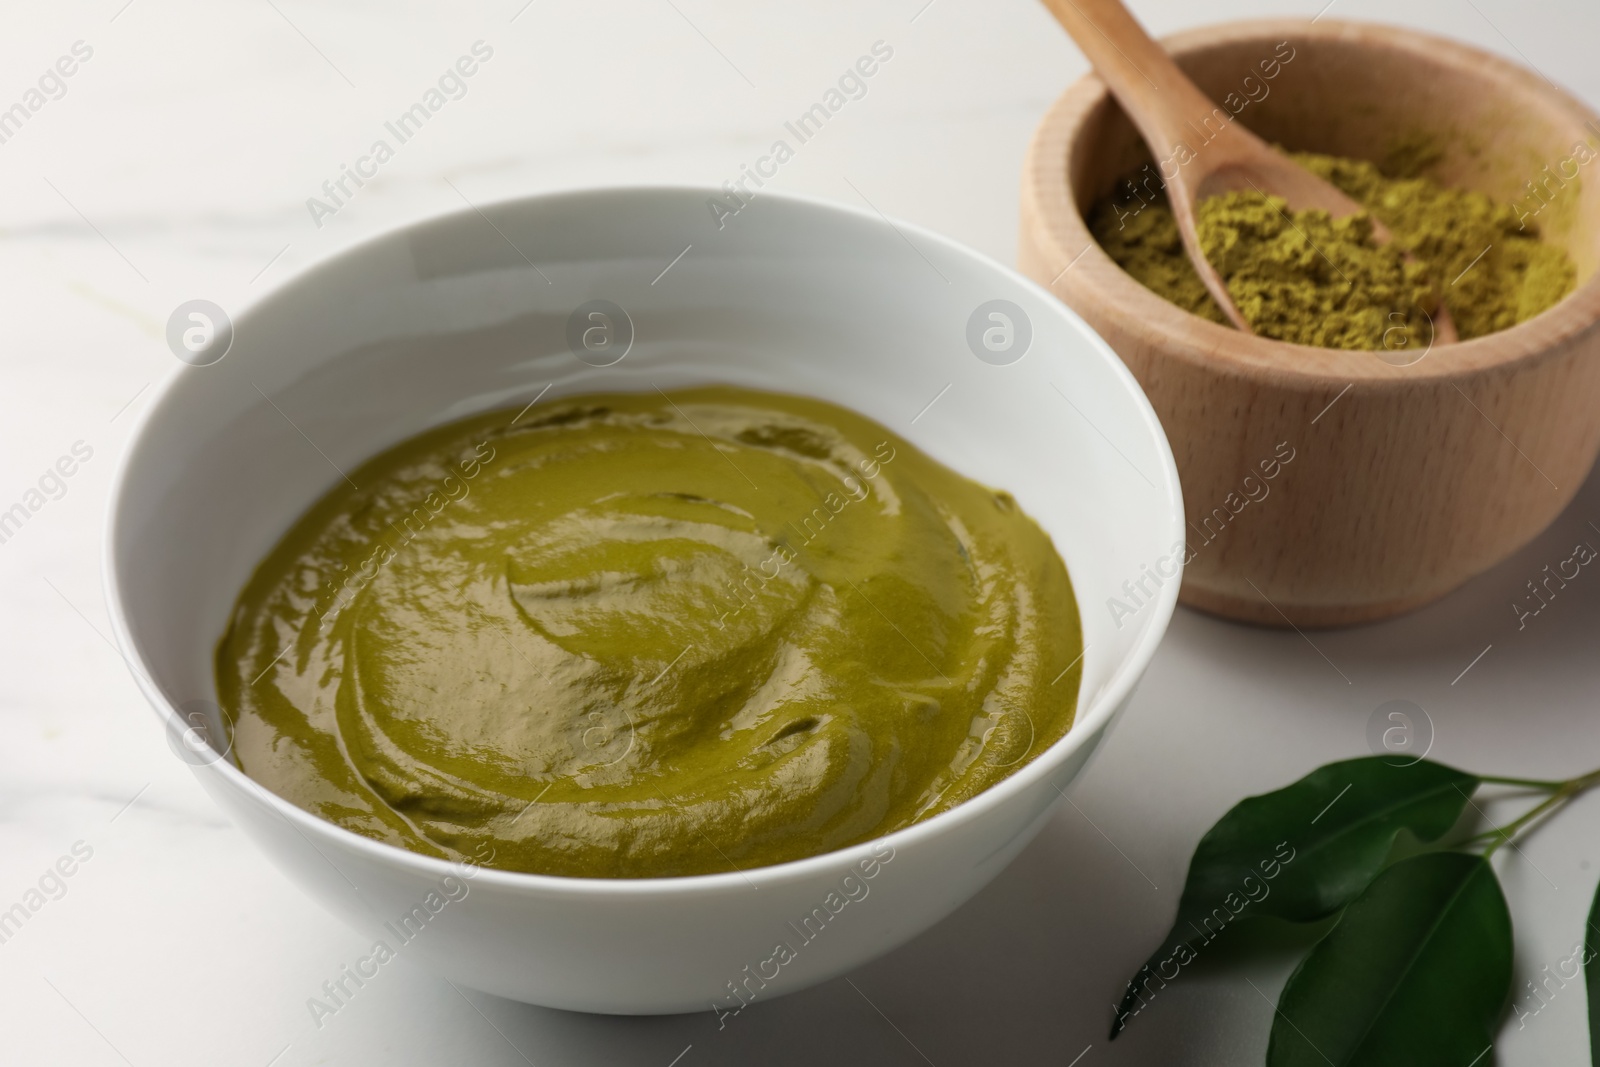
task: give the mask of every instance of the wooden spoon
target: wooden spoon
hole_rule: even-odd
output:
[[[1186,252],[1203,283],[1231,323],[1243,332],[1254,332],[1233,301],[1220,274],[1209,264],[1196,234],[1195,205],[1201,200],[1233,191],[1250,190],[1283,198],[1292,210],[1320,209],[1337,219],[1366,211],[1362,205],[1267,144],[1199,90],[1161,47],[1143,29],[1120,0],[1042,0],[1077,43],[1137,127],[1156,160]],[[1450,343],[1458,339],[1453,322],[1442,301],[1432,319],[1433,342]],[[1374,217],[1372,233],[1377,244],[1389,243],[1393,234]]]

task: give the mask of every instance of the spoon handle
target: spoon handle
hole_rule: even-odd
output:
[[[1134,122],[1157,159],[1170,159],[1180,143],[1203,143],[1234,132],[1231,116],[1199,90],[1158,43],[1146,32],[1120,0],[1043,0],[1045,5],[1069,33]]]

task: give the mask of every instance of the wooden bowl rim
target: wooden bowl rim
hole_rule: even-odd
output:
[[[1247,335],[1185,311],[1151,291],[1120,268],[1094,240],[1075,203],[1069,179],[1072,145],[1088,116],[1110,99],[1105,83],[1091,70],[1066,90],[1041,120],[1028,148],[1023,181],[1024,217],[1031,211],[1038,224],[1033,235],[1050,270],[1067,263],[1062,273],[1082,267],[1083,292],[1106,311],[1165,337],[1164,354],[1181,356],[1218,372],[1300,387],[1317,386],[1362,391],[1394,385],[1470,377],[1542,357],[1600,325],[1600,269],[1549,310],[1503,331],[1431,349],[1416,363],[1398,367],[1375,357],[1376,351],[1329,349]],[[1510,84],[1541,99],[1552,112],[1565,112],[1577,126],[1600,118],[1578,99],[1529,70],[1502,57],[1455,40],[1403,27],[1364,20],[1241,19],[1206,25],[1163,37],[1162,42],[1175,56],[1255,39],[1347,40],[1364,47],[1377,35],[1385,47],[1412,52],[1424,63],[1446,66],[1491,83]]]

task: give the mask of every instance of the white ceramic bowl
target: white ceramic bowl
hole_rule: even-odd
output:
[[[235,316],[233,348],[214,366],[182,366],[147,411],[117,474],[108,532],[105,581],[115,633],[143,690],[210,796],[307,892],[371,937],[467,986],[523,1001],[586,1012],[657,1013],[733,1008],[819,983],[888,951],[940,920],[992,879],[1032,839],[1127,703],[1169,620],[1178,587],[1183,515],[1172,452],[1142,391],[1109,348],[1054,297],[1010,270],[932,233],[855,209],[768,194],[717,228],[705,190],[654,188],[579,192],[511,201],[410,226],[335,255]],[[197,740],[218,737],[211,655],[250,571],[306,507],[358,462],[433,425],[471,413],[579,392],[666,389],[721,381],[821,397],[871,416],[962,473],[1011,492],[1054,539],[1077,589],[1086,643],[1076,723],[1063,739],[998,785],[956,809],[873,842],[775,867],[673,879],[591,880],[465,869],[346,832],[268,793]],[[622,360],[569,348],[569,318],[592,299],[624,308],[635,338]],[[973,313],[994,299],[1012,302],[1010,349],[993,353],[981,341],[1006,349],[1005,322]],[[1131,600],[1123,582],[1144,583]]]

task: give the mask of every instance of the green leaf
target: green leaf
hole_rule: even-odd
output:
[[[1193,855],[1174,924],[1161,945],[1129,983],[1115,1016],[1110,1036],[1114,1039],[1151,998],[1237,917],[1268,916],[1296,922],[1314,921],[1332,914],[1363,891],[1383,867],[1398,834],[1406,829],[1423,842],[1434,842],[1455,824],[1480,779],[1429,760],[1398,767],[1383,757],[1368,757],[1327,764],[1285,788],[1241,801],[1222,817],[1201,840]]]
[[[1587,920],[1583,945],[1583,952],[1585,980],[1588,1004],[1588,1015],[1591,1055],[1591,1063],[1596,1067],[1600,1067],[1600,887],[1598,887]]]
[[[1485,857],[1456,852],[1434,852],[1413,857],[1388,868],[1347,908],[1327,937],[1314,948],[1289,979],[1280,998],[1269,1041],[1266,1067],[1482,1067],[1511,986],[1513,947],[1511,918],[1496,876]]]

